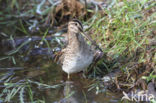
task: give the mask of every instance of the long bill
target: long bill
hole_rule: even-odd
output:
[[[97,48],[102,52],[103,52],[101,48],[97,45],[95,41],[92,40],[90,36],[82,32],[81,33],[82,35],[89,40],[92,44],[93,45],[97,46],[95,47]]]

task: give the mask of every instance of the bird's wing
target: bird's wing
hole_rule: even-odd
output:
[[[64,53],[65,49],[62,49],[62,51],[60,51],[55,54],[54,61],[55,62],[62,65],[64,58]]]
[[[103,57],[104,53],[98,50],[96,50],[94,54],[93,62],[97,63],[95,62],[97,62]]]

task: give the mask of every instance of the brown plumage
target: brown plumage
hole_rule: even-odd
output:
[[[68,44],[66,48],[64,49],[62,49],[60,58],[59,59],[61,62],[62,66],[62,70],[68,74],[68,79],[71,73],[76,73],[82,71],[84,71],[93,61],[96,54],[96,59],[102,56],[99,50],[95,50],[95,48],[93,48],[89,45],[87,43],[84,39],[83,35],[80,33],[83,31],[83,27],[80,21],[79,21],[75,19],[68,23],[68,33],[67,31]],[[93,43],[93,42],[90,38],[90,37],[86,35],[87,38]],[[95,47],[99,48],[96,44]]]

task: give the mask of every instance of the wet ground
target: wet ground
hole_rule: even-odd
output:
[[[7,95],[5,95],[5,90],[10,91],[8,90],[13,91],[13,88],[24,87],[24,100],[25,102],[34,101],[45,101],[45,103],[116,103],[120,102],[121,98],[122,97],[118,94],[113,93],[105,89],[105,86],[101,87],[99,85],[103,84],[98,81],[93,79],[94,78],[89,79],[85,79],[82,74],[83,73],[75,74],[71,75],[71,79],[69,81],[67,78],[67,74],[62,71],[60,65],[57,64],[53,62],[52,58],[49,54],[45,52],[46,49],[40,48],[35,51],[31,47],[31,52],[28,53],[29,50],[25,51],[24,49],[22,49],[23,51],[19,51],[23,53],[18,53],[14,55],[14,56],[16,63],[15,65],[11,59],[5,59],[0,61],[0,91],[2,92],[2,96],[0,96],[3,102],[6,101],[3,99],[7,97]],[[10,101],[11,102],[16,103],[21,102],[21,98],[19,101],[20,96],[21,88]],[[24,51],[27,54],[23,55]],[[12,86],[11,83],[15,85],[17,86]],[[1,52],[1,58],[3,55],[2,54]]]

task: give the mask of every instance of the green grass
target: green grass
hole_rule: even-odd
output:
[[[96,20],[93,24],[91,30],[91,34],[92,38],[94,38],[99,42],[97,43],[101,43],[101,47],[106,48],[105,52],[109,53],[110,52],[113,54],[120,55],[124,52],[124,54],[129,54],[133,51],[140,47],[140,48],[144,48],[143,45],[144,44],[148,42],[148,38],[146,38],[152,34],[150,34],[152,26],[156,22],[153,15],[152,15],[148,17],[144,12],[149,9],[148,8],[144,9],[140,7],[142,7],[140,2],[138,1],[134,1],[136,2],[129,2],[131,3],[125,2],[124,1],[124,6],[111,8],[111,10],[104,10],[105,15],[104,15],[97,13],[96,16]],[[127,49],[128,49],[126,53],[125,50]],[[153,6],[154,8],[154,3]]]
[[[39,99],[34,99],[34,97],[35,93],[34,93],[32,85],[35,84],[40,90],[41,88],[44,89],[50,88],[55,89],[61,86],[62,86],[62,84],[52,85],[45,84],[38,82],[27,79],[26,81],[26,79],[24,80],[18,81],[18,83],[11,83],[12,77],[14,76],[10,76],[9,78],[10,80],[4,82],[4,84],[5,88],[2,91],[0,95],[0,100],[4,102],[11,102],[12,100],[19,101],[21,103],[26,103],[26,101],[36,102],[39,103],[43,103],[43,101]],[[26,99],[27,97],[27,95],[29,99],[28,100]]]
[[[133,59],[138,58],[137,63],[145,63],[147,59],[145,56],[147,52],[147,46],[150,45],[151,41],[151,37],[153,36],[152,31],[153,33],[155,26],[156,28],[156,22],[155,18],[156,14],[155,12],[150,14],[147,13],[152,9],[153,9],[156,4],[156,3],[151,0],[144,0],[144,2],[139,0],[133,1],[129,1],[124,0],[123,3],[125,3],[121,6],[115,6],[109,9],[110,10],[104,9],[102,14],[97,12],[86,24],[92,24],[90,29],[86,31],[97,41],[97,42],[110,59],[110,61],[116,60],[116,63],[120,65],[117,67],[123,70],[127,65],[133,61],[134,63]],[[135,56],[135,53],[140,50],[143,51]],[[152,61],[150,62],[154,63],[154,57],[151,57]],[[120,61],[124,62],[122,61],[126,60],[127,61],[123,63],[125,64],[121,64]],[[151,48],[151,49],[156,47],[153,46],[149,47]],[[116,1],[116,5],[120,4]],[[126,59],[130,58],[129,59],[129,60]]]
[[[101,74],[103,78],[104,74],[105,71],[110,72],[114,70],[115,69],[120,69],[121,71],[119,75],[117,75],[117,79],[116,81],[121,89],[126,91],[130,90],[131,86],[130,85],[135,85],[135,82],[136,84],[138,80],[144,79],[145,83],[147,83],[143,85],[146,85],[153,80],[155,80],[156,72],[154,69],[156,68],[156,56],[155,49],[156,51],[156,46],[153,44],[156,39],[156,37],[154,33],[156,26],[156,12],[155,14],[156,7],[155,9],[156,3],[152,0],[143,0],[128,1],[124,0],[122,4],[122,6],[113,6],[112,8],[108,9],[104,9],[102,13],[97,12],[94,16],[84,23],[85,25],[89,25],[86,31],[100,46],[103,50],[106,56],[98,64],[94,69],[92,74],[90,74],[94,77],[101,76]],[[116,5],[118,5],[120,1],[116,1]],[[142,89],[141,85],[136,87]],[[98,71],[99,66],[102,71]],[[120,85],[120,83],[122,84],[124,85]],[[104,64],[101,63],[103,62]]]

